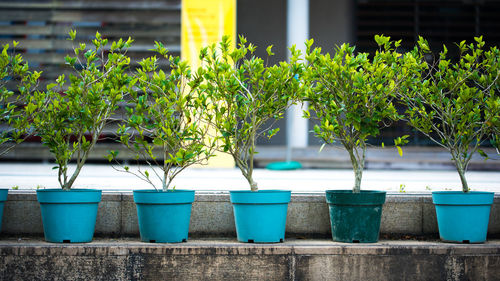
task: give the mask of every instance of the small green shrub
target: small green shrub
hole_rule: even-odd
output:
[[[133,40],[120,40],[111,44],[108,49],[108,40],[103,38],[98,32],[92,41],[93,47],[88,47],[84,42],[74,47],[74,56],[66,56],[65,61],[75,72],[66,78],[64,74],[59,76],[55,83],[48,84],[46,91],[34,100],[38,102],[47,102],[47,106],[33,118],[33,124],[36,129],[36,135],[40,136],[43,144],[48,147],[55,159],[59,185],[65,190],[69,190],[73,185],[88,157],[90,152],[100,137],[104,127],[111,119],[112,115],[125,95],[130,91],[132,79],[126,72],[130,62],[130,58],[126,56],[126,52]],[[71,159],[76,159],[76,167],[74,171],[68,171],[68,164]],[[71,30],[69,40],[74,41],[77,33]]]
[[[14,51],[19,42],[13,41],[13,50],[8,43],[3,46],[0,55],[0,122],[8,126],[0,131],[0,144],[5,144],[0,151],[0,156],[6,154],[17,144],[23,141],[25,137],[30,136],[33,132],[29,122],[38,110],[40,104],[32,102],[32,96],[38,85],[39,79],[41,72],[31,71],[28,64],[20,54],[16,54]]]
[[[292,47],[290,63],[282,62],[276,65],[269,66],[263,59],[255,56],[256,45],[248,44],[244,37],[240,36],[238,46],[233,50],[229,49],[230,43],[228,37],[224,37],[220,43],[203,49],[200,53],[200,57],[204,65],[204,75],[205,83],[201,86],[206,92],[211,105],[207,120],[215,129],[221,144],[220,150],[231,154],[235,162],[248,182],[252,191],[257,191],[258,187],[253,178],[255,148],[257,138],[263,136],[270,138],[278,132],[279,128],[271,128],[266,122],[282,118],[286,110],[297,98],[301,88],[297,76],[301,76],[303,68],[299,60],[300,52]],[[266,50],[269,56],[274,55],[270,45]]]
[[[202,117],[207,114],[208,102],[205,93],[198,90],[203,78],[199,73],[192,73],[188,64],[177,57],[169,55],[163,44],[157,42],[154,51],[167,61],[171,70],[168,74],[159,68],[160,60],[155,56],[143,59],[134,77],[134,83],[137,89],[131,92],[130,101],[127,106],[127,117],[126,124],[120,126],[118,131],[121,143],[134,153],[136,159],[146,161],[156,177],[161,183],[162,188],[165,192],[171,185],[174,178],[186,168],[194,164],[202,164],[212,156],[216,146],[215,140],[208,135],[209,127],[207,123],[202,121]],[[128,166],[124,166],[123,170],[132,173],[157,188],[152,174],[145,170],[132,171]],[[162,154],[163,161],[159,162],[153,148],[159,148]],[[111,152],[108,157],[110,161],[116,158],[118,152]],[[156,171],[157,166],[162,172]]]
[[[499,129],[500,125],[500,52],[497,47],[493,47],[488,50],[484,50],[485,43],[480,36],[475,39],[475,43],[467,44],[464,40],[459,44],[460,56],[458,60],[454,62],[447,57],[448,51],[445,45],[437,57],[432,54],[427,41],[420,36],[417,45],[412,52],[408,53],[407,60],[410,76],[415,76],[420,79],[406,81],[403,90],[399,92],[399,98],[406,107],[406,120],[412,127],[421,132],[437,144],[449,151],[462,183],[462,190],[467,193],[469,189],[465,174],[472,156],[476,151],[484,156],[488,156],[480,149],[480,145],[489,139],[492,145],[498,149],[500,145]]]
[[[379,49],[372,59],[367,53],[355,53],[355,47],[348,44],[343,44],[335,49],[335,55],[323,54],[321,48],[312,48],[313,40],[306,41],[306,60],[308,65],[304,78],[306,91],[304,99],[310,103],[310,110],[314,111],[320,123],[314,127],[315,134],[327,144],[338,142],[342,144],[349,154],[355,175],[355,183],[352,192],[360,192],[362,174],[365,164],[368,137],[375,137],[379,135],[382,128],[389,126],[392,121],[399,120],[400,116],[393,103],[395,95],[405,78],[405,71],[401,69],[398,63],[398,59],[401,55],[396,51],[401,42],[391,42],[389,37],[375,36]],[[395,143],[402,155],[399,145],[406,143],[406,136],[396,138]],[[310,111],[304,111],[305,117],[311,118]]]

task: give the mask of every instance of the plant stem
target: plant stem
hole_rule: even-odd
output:
[[[84,165],[88,155],[88,153],[84,153],[84,155],[80,163],[77,163],[77,166],[73,174],[68,181],[64,184],[63,189],[66,190],[70,190],[74,182],[75,181]],[[93,147],[93,146],[94,145],[90,146]],[[66,176],[64,177],[66,178]]]
[[[354,169],[355,179],[355,184],[353,188],[353,193],[360,193],[360,188],[362,177],[362,175],[363,169],[359,167],[356,165]]]
[[[463,192],[469,192],[469,189],[467,181],[465,176],[465,172],[464,169],[458,169],[458,171],[462,184]]]
[[[74,182],[77,178],[87,159],[90,152],[93,148],[97,142],[98,138],[101,133],[105,123],[101,123],[94,132],[92,136],[92,140],[89,146],[83,153],[83,155],[81,159],[77,164],[77,166],[75,170],[69,180],[70,181],[65,182],[64,186],[62,188],[65,190],[70,190]]]
[[[162,189],[163,191],[167,191],[170,184],[170,180],[167,185],[168,172],[165,169],[164,172],[162,182]]]
[[[469,189],[467,181],[465,175],[465,170],[463,166],[459,161],[455,161],[456,166],[462,185],[462,189],[464,193],[469,192]]]
[[[364,168],[365,159],[366,151],[366,146],[362,146],[361,149],[362,149],[362,153],[361,157],[357,152],[355,152],[356,148],[354,147],[348,148],[347,150],[350,156],[353,169],[355,177],[355,183],[353,189],[353,193],[360,193],[360,189],[361,185],[362,175]]]
[[[250,139],[251,143],[250,144],[251,149],[252,149],[249,156],[249,168],[248,170],[249,180],[251,191],[258,191],[258,187],[256,182],[253,179],[254,160],[255,150],[255,140],[257,136],[256,125],[256,121],[257,115],[256,117],[256,112],[253,112],[252,119],[252,127]]]
[[[467,160],[461,157],[459,152],[451,147],[449,147],[449,150],[452,156],[452,159],[455,164],[458,173],[462,184],[462,188],[463,192],[469,192],[469,189],[465,174],[466,169],[465,168],[467,165]]]
[[[168,148],[166,144],[163,145],[164,156],[163,173],[164,171],[162,182],[162,187],[163,191],[167,191],[168,187],[167,183],[168,171],[167,161],[168,153]]]
[[[255,182],[251,176],[248,178],[247,179],[250,185],[251,191],[258,191],[258,186],[256,182]]]

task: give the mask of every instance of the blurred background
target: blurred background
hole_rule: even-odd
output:
[[[13,39],[20,42],[18,50],[29,63],[31,68],[43,72],[39,90],[62,74],[67,74],[71,69],[64,64],[64,58],[72,49],[72,42],[65,39],[72,28],[77,30],[77,42],[89,42],[97,30],[109,40],[132,37],[135,41],[128,54],[136,61],[149,55],[155,41],[162,41],[173,55],[181,55],[181,18],[182,0],[68,0],[64,1],[48,0],[22,0],[12,1],[0,0],[0,44],[11,43]],[[453,56],[457,54],[454,44],[463,40],[472,41],[474,36],[482,35],[488,46],[500,46],[500,0],[335,0],[309,0],[309,37],[315,39],[315,46],[321,46],[325,52],[332,52],[335,46],[346,42],[356,45],[358,51],[373,52],[376,46],[373,38],[377,33],[403,40],[401,52],[412,48],[420,35],[426,38],[434,51],[439,52],[445,43]],[[237,32],[259,47],[256,54],[264,57],[266,46],[273,45],[275,54],[270,63],[287,60],[287,0],[237,0],[236,26]],[[401,122],[383,131],[381,136],[370,141],[375,145],[383,143],[390,144],[394,138],[401,135],[410,135],[410,143],[405,149],[405,156],[402,160],[394,149],[371,148],[368,153],[367,168],[452,169],[448,153],[435,146]],[[350,162],[343,150],[329,147],[318,153],[321,142],[310,131],[315,121],[309,121],[309,130],[295,134],[308,134],[306,146],[293,148],[293,158],[308,168],[350,168]],[[282,129],[272,140],[260,139],[256,165],[263,168],[268,162],[284,160],[287,128],[285,120],[281,120],[275,124]],[[50,155],[37,138],[30,138],[0,160],[1,161],[50,161]],[[106,162],[103,156],[107,150],[123,150],[114,140],[115,125],[110,125],[90,158],[92,162]],[[478,156],[471,161],[470,170],[500,170],[500,161],[485,161]],[[499,155],[489,146],[484,149],[497,159]],[[124,151],[119,156],[126,162],[130,156]]]

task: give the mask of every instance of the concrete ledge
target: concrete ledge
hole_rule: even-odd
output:
[[[382,235],[423,235],[436,236],[438,232],[435,213],[430,194],[399,194],[388,194],[382,217],[381,230]],[[198,192],[193,207],[190,228],[190,237],[235,237],[235,230],[232,206],[229,201],[229,194],[225,192],[204,193]],[[293,193],[291,202],[289,206],[286,230],[287,238],[296,237],[312,238],[330,237],[330,225],[328,207],[325,201],[324,193],[307,194]],[[139,237],[136,209],[131,192],[104,192],[99,208],[95,235],[103,237]],[[2,233],[9,235],[43,235],[43,230],[39,205],[34,191],[10,191],[4,210]],[[490,217],[489,232],[489,238],[500,237],[500,195],[497,193]]]
[[[37,239],[0,239],[0,280],[184,280],[384,280],[497,280],[500,275],[500,240],[474,245],[448,244],[436,242],[406,241],[384,241],[374,244],[349,244],[337,243],[326,240],[298,240],[290,239],[280,244],[243,244],[231,239],[195,240],[180,244],[156,244],[144,243],[129,239],[98,239],[88,244],[49,244]]]

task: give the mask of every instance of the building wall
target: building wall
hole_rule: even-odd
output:
[[[20,41],[20,51],[31,66],[43,71],[40,88],[51,82],[60,74],[68,72],[64,62],[64,56],[71,50],[71,42],[66,40],[68,31],[74,28],[78,30],[78,40],[89,40],[98,30],[111,40],[131,36],[135,39],[134,48],[128,53],[136,60],[148,54],[154,40],[163,41],[167,46],[173,55],[178,55],[180,51],[180,20],[181,0],[162,0],[134,1],[130,0],[112,1],[81,0],[77,1],[33,0],[20,0],[18,1],[0,1],[0,44],[9,43],[13,40]],[[496,0],[467,1],[459,0],[442,0],[438,1],[422,0],[402,0],[398,1],[376,0],[355,1],[351,0],[310,0],[310,37],[315,38],[315,46],[319,46],[330,53],[336,45],[346,42],[355,43],[358,50],[369,51],[374,48],[373,35],[382,33],[398,39],[402,37],[410,48],[419,34],[428,38],[432,46],[441,47],[444,42],[449,46],[458,41],[465,39],[471,40],[473,36],[483,35],[488,45],[498,46],[500,42],[500,23],[498,16],[500,9],[500,1]],[[266,45],[274,45],[273,51],[277,54],[269,61],[273,63],[286,59],[286,40],[287,0],[237,0],[237,32],[247,37],[249,41],[259,46],[256,55],[265,56]],[[286,128],[284,120],[279,120],[276,125],[282,129],[271,141],[261,139],[259,145],[285,145]],[[411,133],[407,128],[399,127],[384,132],[384,136],[390,139],[395,135]],[[309,145],[319,144],[319,140],[309,133]],[[416,137],[411,139],[416,143],[423,143],[424,139]],[[314,122],[309,121],[309,128],[313,128]],[[109,132],[115,131],[110,127]]]
[[[237,33],[243,35],[251,42],[259,47],[256,52],[256,56],[266,57],[266,52],[265,50],[268,45],[273,45],[273,50],[276,55],[268,62],[273,63],[286,60],[287,45],[286,44],[287,0],[270,1],[260,0],[238,0],[237,15]],[[310,38],[314,38],[315,42],[315,46],[320,46],[326,51],[331,51],[335,45],[354,41],[353,7],[353,1],[347,0],[330,1],[328,0],[310,0]],[[258,141],[260,145],[286,145],[286,121],[283,119],[276,122],[275,126],[280,127],[280,131],[272,140],[262,139]],[[315,138],[313,134],[309,132],[309,144],[318,144],[319,140]],[[313,127],[315,122],[310,120],[309,128]]]

